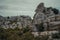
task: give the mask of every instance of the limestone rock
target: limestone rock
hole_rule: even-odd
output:
[[[27,16],[18,16],[6,17],[2,17],[1,15],[0,20],[0,27],[2,27],[6,29],[6,28],[10,28],[14,29],[16,27],[23,28],[21,27],[26,27],[31,25],[31,21],[32,21],[31,17]]]
[[[35,28],[36,26],[34,25],[37,25],[43,22],[43,25],[45,30],[48,29],[48,25],[50,29],[51,26],[49,25],[54,25],[55,24],[56,25],[60,24],[60,23],[58,23],[59,20],[60,22],[60,16],[59,18],[60,15],[58,10],[54,8],[50,7],[48,7],[48,8],[44,6],[44,3],[40,3],[37,7],[35,11],[36,12],[33,18],[33,24]],[[52,24],[53,22],[57,22],[57,24],[56,23]],[[52,22],[52,23],[51,24],[51,22]],[[54,27],[53,26],[53,28],[54,28]],[[38,29],[37,28],[37,30],[38,30]]]

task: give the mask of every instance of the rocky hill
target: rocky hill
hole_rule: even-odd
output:
[[[33,18],[33,30],[32,34],[34,34],[34,36],[40,36],[38,35],[42,36],[40,35],[46,35],[44,36],[48,35],[48,39],[51,40],[52,38],[52,36],[56,37],[53,35],[51,34],[55,34],[55,35],[59,33],[60,29],[60,11],[58,9],[50,7],[46,7],[45,8],[44,3],[40,3],[37,7],[35,11],[35,14]],[[60,39],[60,34],[59,37]],[[57,35],[57,37],[58,37],[58,36]],[[57,40],[58,40],[58,39],[57,38]]]
[[[0,16],[0,27],[4,28],[5,29],[12,28],[13,29],[17,27],[21,29],[26,27],[30,27],[32,32],[31,33],[35,35],[33,36],[37,36],[41,35],[39,36],[44,35],[46,36],[47,34],[50,40],[52,38],[52,34],[59,33],[60,29],[60,11],[58,9],[50,7],[46,7],[45,8],[44,3],[40,3],[37,7],[35,11],[35,15],[33,16],[33,20],[32,18],[28,16],[23,16],[25,15],[21,16],[16,16],[6,17]]]
[[[33,18],[33,23],[34,27],[37,27],[35,28],[39,27],[40,24],[43,23],[43,26],[44,30],[48,30],[49,27],[49,30],[57,30],[58,27],[56,26],[60,26],[60,14],[59,10],[55,8],[49,7],[48,8],[44,6],[44,3],[40,3],[37,7],[35,11],[36,12]],[[38,30],[38,29],[37,28],[37,30]]]
[[[30,26],[32,20],[31,17],[27,16],[18,16],[6,17],[0,16],[0,27],[6,28],[4,29],[10,28],[14,29],[15,27],[19,27],[20,28]]]
[[[27,16],[22,15],[24,16],[18,16],[6,17],[0,16],[0,27],[6,28],[4,29],[10,28],[14,29],[16,27],[22,28],[23,27],[28,27],[26,26],[31,27],[32,27],[32,31],[34,32],[38,32],[39,30],[39,32],[46,31],[51,31],[55,30],[53,31],[57,30],[55,31],[59,30],[60,26],[60,11],[58,9],[50,7],[46,7],[45,8],[44,3],[40,3],[37,7],[35,11],[35,14],[32,20],[31,17]]]

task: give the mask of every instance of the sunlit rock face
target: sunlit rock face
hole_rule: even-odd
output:
[[[33,18],[33,23],[34,27],[38,27],[34,25],[37,25],[43,22],[44,30],[47,30],[48,26],[49,26],[50,29],[50,25],[55,25],[49,22],[55,22],[56,22],[56,20],[59,25],[58,20],[60,21],[60,17],[58,15],[60,15],[60,14],[58,10],[55,10],[55,8],[49,7],[48,8],[44,6],[44,3],[40,3],[37,7],[35,11],[36,12]],[[56,17],[58,16],[59,18]],[[37,28],[36,30],[38,30]],[[55,23],[55,24],[56,24],[57,23]],[[54,28],[54,27],[53,26],[53,28]]]

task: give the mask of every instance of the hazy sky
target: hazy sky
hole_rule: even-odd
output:
[[[53,7],[60,9],[60,0],[0,0],[0,15],[5,16],[10,16],[23,15],[28,15],[32,17],[34,17],[32,16],[36,13],[34,11],[39,3],[44,2],[46,7],[52,6]]]

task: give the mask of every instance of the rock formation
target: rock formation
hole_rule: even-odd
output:
[[[36,36],[41,35],[39,36],[44,35],[50,35],[48,36],[49,38],[47,39],[51,39],[52,38],[52,34],[54,34],[59,33],[60,27],[60,15],[59,10],[55,8],[49,7],[48,8],[44,6],[44,3],[40,3],[37,7],[35,11],[35,14],[33,18],[33,30],[32,35],[33,33],[35,37]]]
[[[26,26],[29,26],[32,27],[33,31],[38,31],[39,26],[42,26],[42,25],[39,24],[43,23],[43,27],[40,28],[43,28],[44,30],[48,30],[49,27],[49,30],[51,30],[54,29],[55,30],[56,28],[59,28],[54,26],[56,26],[58,25],[60,26],[59,24],[60,24],[60,14],[59,11],[56,8],[49,7],[48,8],[44,6],[44,3],[40,3],[37,7],[35,11],[35,14],[32,20],[31,17],[28,16],[12,16],[12,17],[3,17],[3,16],[0,16],[0,27],[3,27],[3,28],[15,28],[15,27],[19,27],[19,28],[26,27]],[[33,20],[33,21],[32,21]],[[55,28],[54,28],[55,27]]]
[[[6,29],[6,28],[10,28],[14,29],[15,27],[19,27],[20,28],[30,26],[32,20],[31,17],[27,16],[16,16],[8,17],[4,17],[0,16],[0,27],[2,27]]]
[[[0,27],[2,27],[6,29],[6,28],[10,28],[14,29],[16,27],[22,28],[23,27],[28,27],[26,26],[31,27],[32,27],[32,32],[33,30],[32,34],[36,33],[34,34],[38,36],[39,32],[38,34],[39,31],[41,36],[42,35],[46,34],[46,31],[48,35],[48,31],[51,36],[51,33],[56,33],[59,29],[60,31],[60,15],[59,10],[55,8],[49,7],[48,8],[44,6],[44,3],[40,3],[37,7],[35,11],[35,14],[32,20],[31,17],[27,16],[18,16],[6,17],[0,16]],[[45,31],[45,32],[44,33],[44,31]]]
[[[42,22],[44,27],[44,30],[47,30],[49,28],[50,29],[50,27],[52,27],[52,24],[54,26],[54,25],[58,25],[60,23],[60,14],[59,11],[57,11],[57,9],[50,7],[47,8],[44,5],[44,3],[40,3],[37,7],[35,11],[36,12],[33,18],[33,24],[36,27],[38,26],[38,23],[40,25]],[[59,17],[58,19],[57,17]],[[56,14],[55,13],[56,13]],[[55,20],[56,20],[56,21]],[[58,20],[59,20],[59,21]],[[54,23],[55,22],[55,23]],[[36,25],[37,25],[37,26]],[[49,26],[49,27],[48,26]],[[37,29],[38,30],[38,29]]]

